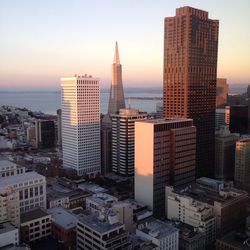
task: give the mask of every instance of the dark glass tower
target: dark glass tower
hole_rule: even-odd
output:
[[[196,170],[197,176],[208,176],[210,177],[214,175],[214,141],[215,119],[216,91],[217,63],[218,37],[219,20],[212,20],[208,18],[208,12],[190,7],[181,7],[176,10],[176,16],[165,18],[164,49],[164,114],[165,118],[176,117],[181,117],[192,118],[195,126],[197,127],[197,166]]]

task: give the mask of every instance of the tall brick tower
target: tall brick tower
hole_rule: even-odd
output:
[[[217,64],[218,36],[219,20],[212,20],[208,18],[208,12],[190,7],[181,7],[176,10],[176,16],[165,18],[164,47],[164,114],[165,118],[180,117],[192,118],[195,126],[197,127],[197,145],[196,176],[208,176],[210,177],[214,175],[214,141],[215,119],[216,91]]]

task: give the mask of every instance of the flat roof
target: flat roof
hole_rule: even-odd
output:
[[[147,223],[147,224],[144,228],[140,229],[137,229],[147,234],[152,235],[152,237],[159,239],[165,238],[167,236],[171,234],[175,233],[179,231],[172,223],[168,222],[164,222],[160,220],[156,219],[152,219],[151,221]]]
[[[214,206],[214,202],[224,203],[230,200],[237,199],[241,195],[246,195],[248,194],[244,191],[233,188],[229,188],[221,189],[221,191],[220,191],[213,189],[213,190],[204,186],[203,185],[198,183],[193,183],[195,184],[191,184],[188,188],[182,189],[184,188],[176,188],[174,189],[174,193],[192,198],[199,201],[207,203]],[[224,192],[229,194],[224,196],[220,195],[220,192]],[[236,196],[230,195],[230,192],[237,193],[238,195]]]
[[[119,222],[117,222],[113,224],[111,224],[106,220],[103,221],[99,219],[97,213],[92,214],[88,211],[85,211],[85,212],[78,215],[79,221],[81,222],[92,229],[100,233],[101,234],[117,229],[123,226],[124,225]]]
[[[9,167],[14,165],[15,166],[17,165],[9,160],[2,157],[0,157],[0,170],[3,168]]]
[[[248,246],[242,243],[244,242],[243,238],[242,241],[236,239],[235,237],[237,233],[236,231],[233,231],[220,238],[215,241],[220,241],[226,243],[226,244],[230,244],[231,246],[236,247],[243,250],[247,249],[249,250],[249,246]],[[250,240],[247,241],[250,243]]]
[[[92,201],[100,205],[101,205],[106,202],[110,202],[117,201],[119,200],[115,197],[111,195],[104,193],[97,193],[99,194],[94,194],[94,195],[87,198],[87,199]]]
[[[0,189],[5,187],[8,186],[15,184],[21,183],[26,181],[30,181],[30,180],[42,178],[45,179],[45,177],[44,176],[39,174],[35,172],[28,172],[21,174],[12,176],[4,177],[5,178],[0,178]]]
[[[53,222],[57,224],[66,230],[72,229],[72,228],[76,227],[78,220],[77,216],[73,214],[67,210],[61,207],[53,207],[55,208],[47,209],[48,213],[52,215]]]
[[[0,223],[0,234],[6,233],[10,231],[17,230],[18,230],[17,227],[16,227],[12,224],[8,222],[4,222],[6,223]]]
[[[24,213],[20,215],[20,220],[21,224],[26,222],[41,218],[49,215],[44,209],[40,208],[35,208],[37,209],[34,209],[30,211]]]
[[[139,120],[134,122],[138,123],[137,122],[143,123],[158,124],[167,124],[179,122],[189,121],[193,121],[193,119],[184,118],[178,117],[170,119],[155,119]]]

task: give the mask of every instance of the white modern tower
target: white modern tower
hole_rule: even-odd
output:
[[[90,175],[94,175],[100,171],[101,162],[100,155],[100,92],[99,79],[86,75],[82,76],[76,75],[72,77],[61,78],[61,98],[62,120],[62,138],[63,160],[63,166],[66,168],[70,168],[75,169],[78,175],[82,175],[86,174]]]

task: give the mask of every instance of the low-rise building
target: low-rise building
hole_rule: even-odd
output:
[[[111,195],[104,193],[99,193],[97,194],[93,194],[95,195],[86,198],[86,209],[88,209],[92,212],[96,212],[104,208],[109,205],[111,205],[119,200],[115,197]]]
[[[160,221],[161,220],[152,219],[152,220],[145,223],[139,224],[136,230],[136,235],[137,235],[142,238],[152,241],[152,243],[158,246],[157,250],[178,250],[179,248],[179,230],[171,223]]]
[[[69,208],[72,209],[77,207],[81,207],[85,208],[86,206],[86,199],[89,197],[91,197],[92,193],[88,191],[84,191],[80,189],[76,189],[78,190],[74,190],[68,193],[69,199]]]
[[[20,219],[19,194],[16,190],[15,192],[12,187],[6,187],[1,189],[0,190],[0,223],[8,221],[14,224],[14,225],[19,226],[20,223]]]
[[[8,222],[5,222],[0,224],[0,248],[5,247],[9,245],[18,245],[19,243],[19,235],[18,228],[12,224]]]
[[[178,229],[179,227],[179,250],[205,250],[205,245],[206,247],[205,240],[205,234],[204,232],[200,232],[198,229],[187,224],[181,223],[180,222],[177,226]]]
[[[55,192],[51,193],[47,193],[47,206],[48,208],[61,207],[68,208],[69,206],[69,197],[68,195],[64,193]]]
[[[234,178],[236,187],[241,188],[250,192],[250,143],[250,138],[245,138],[247,139],[243,139],[236,142],[235,161],[235,169]]]
[[[122,249],[124,250],[131,249],[131,245],[128,239],[128,233],[125,229],[124,225],[120,223],[115,215],[105,210],[106,214],[101,213],[101,212],[93,214],[87,212],[83,214],[77,215],[79,216],[79,220],[77,224],[77,250],[88,250],[96,249],[109,250]]]
[[[51,214],[52,218],[52,235],[67,248],[76,244],[76,227],[78,220],[77,216],[73,214],[67,210],[61,207],[55,207],[48,210],[48,213]]]
[[[27,173],[11,176],[9,176],[4,178],[0,178],[0,190],[3,190],[7,188],[12,188],[14,192],[18,192],[19,194],[19,199],[20,213],[27,211],[36,207],[39,207],[46,208],[46,181],[45,177],[35,172],[25,172]]]
[[[180,193],[176,193],[172,187],[166,185],[166,217],[171,220],[176,220],[187,224],[197,228],[197,229],[204,230],[206,239],[206,244],[208,244],[215,241],[216,235],[216,221],[213,212],[212,208],[207,205],[206,203],[198,201],[186,195]]]
[[[11,176],[19,174],[21,174],[25,173],[25,167],[21,167],[14,163],[9,160],[2,157],[0,159],[0,178],[4,177]]]
[[[51,235],[51,214],[48,214],[44,209],[40,208],[35,209],[22,214],[21,217],[21,223],[20,228],[21,240],[26,243],[32,242],[49,236]]]
[[[168,208],[166,214],[169,219],[178,219],[193,226],[200,223],[194,223],[202,220],[209,219],[208,226],[212,226],[213,223],[209,215],[211,214],[210,210],[212,209],[212,214],[211,216],[216,218],[216,229],[217,235],[223,235],[231,230],[245,226],[246,217],[247,215],[246,211],[247,205],[247,192],[233,188],[231,182],[224,182],[203,177],[199,179],[198,178],[195,184],[189,186],[184,189],[174,189],[170,187],[166,187],[166,204]],[[193,213],[191,217],[186,214],[188,210]]]
[[[233,231],[218,239],[216,241],[216,250],[249,250],[250,248],[250,237],[243,233],[238,233],[234,231]]]

